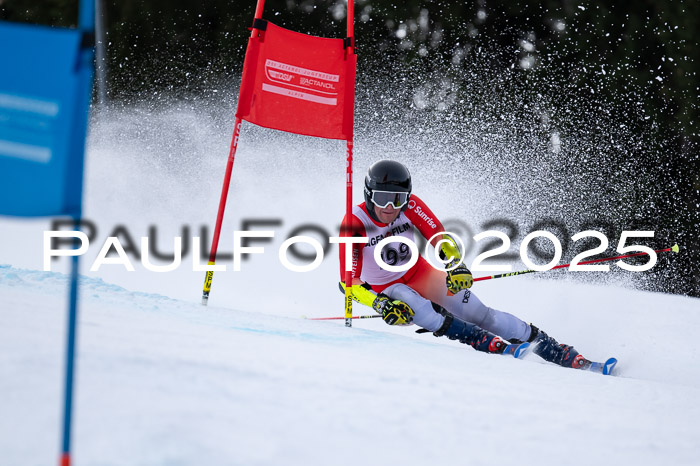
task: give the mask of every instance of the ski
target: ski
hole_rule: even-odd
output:
[[[591,362],[590,366],[583,369],[600,373],[604,375],[611,375],[617,363],[618,362],[616,358],[610,358],[603,363],[597,362]]]
[[[505,349],[502,355],[511,355],[517,359],[522,358],[528,351],[531,343],[526,342],[519,344],[508,344]]]

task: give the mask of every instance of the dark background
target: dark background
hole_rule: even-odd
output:
[[[575,172],[554,173],[563,178],[575,177],[594,181],[606,194],[605,200],[590,200],[597,215],[616,219],[620,230],[655,229],[657,239],[646,244],[661,248],[677,242],[683,247],[680,256],[663,255],[641,285],[647,289],[700,296],[700,238],[700,168],[698,123],[698,24],[700,1],[550,1],[518,0],[435,1],[357,0],[355,33],[358,57],[358,113],[355,130],[359,135],[382,111],[384,103],[373,97],[387,89],[406,102],[404,121],[449,116],[449,122],[481,121],[480,132],[489,133],[488,122],[505,113],[515,119],[509,130],[513,143],[547,150],[552,128],[587,147],[587,155],[573,152],[567,156],[578,161]],[[254,1],[226,0],[103,0],[106,46],[107,95],[109,103],[128,102],[156,94],[171,99],[208,94],[212,89],[229,88],[240,79],[246,43],[255,6]],[[339,37],[345,36],[345,4],[334,0],[267,0],[264,17],[284,27],[320,36]],[[77,23],[77,2],[65,0],[0,0],[0,19],[70,27]],[[447,84],[422,89],[422,99],[415,100],[416,89],[402,90],[407,75],[412,82],[443,80]],[[528,166],[539,164],[535,151],[525,154]]]

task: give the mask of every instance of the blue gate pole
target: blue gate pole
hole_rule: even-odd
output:
[[[72,406],[74,387],[75,359],[75,351],[77,336],[77,316],[79,259],[77,255],[73,255],[71,263],[69,302],[67,332],[64,396],[65,398],[62,449],[60,460],[60,466],[71,466],[71,449]],[[79,16],[78,27],[85,34],[94,34],[95,29],[95,4],[96,0],[81,0],[79,6]],[[74,216],[75,224],[74,230],[79,232],[82,206],[78,208],[78,213]],[[77,248],[77,238],[74,242],[74,248]]]
[[[77,335],[77,315],[79,255],[74,255],[71,259],[70,287],[68,312],[67,333],[64,394],[65,399],[62,450],[60,461],[60,466],[70,466],[71,462],[70,451],[71,437],[72,406],[75,366],[75,351]],[[79,219],[76,219],[75,226],[75,231],[79,231]],[[77,246],[77,241],[74,241],[74,247]]]

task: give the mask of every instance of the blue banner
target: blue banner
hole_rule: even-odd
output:
[[[88,112],[91,96],[94,65],[94,0],[85,0],[80,3],[79,30],[0,22],[0,130],[0,214],[19,216],[45,216],[68,215],[75,219],[77,228],[82,212],[83,168]],[[67,331],[63,436],[60,464],[70,465],[71,428],[78,293],[78,255],[72,257]]]
[[[47,27],[23,24],[0,22],[0,60],[3,70],[0,74],[0,214],[20,216],[43,216],[68,215],[77,218],[81,216],[84,156],[88,111],[91,96],[94,53],[92,39],[84,41],[84,30]]]

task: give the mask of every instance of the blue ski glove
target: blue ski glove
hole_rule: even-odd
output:
[[[381,314],[384,321],[390,325],[407,325],[411,323],[415,314],[408,304],[398,300],[393,300],[381,292],[376,298],[372,304],[372,308],[377,312]]]

